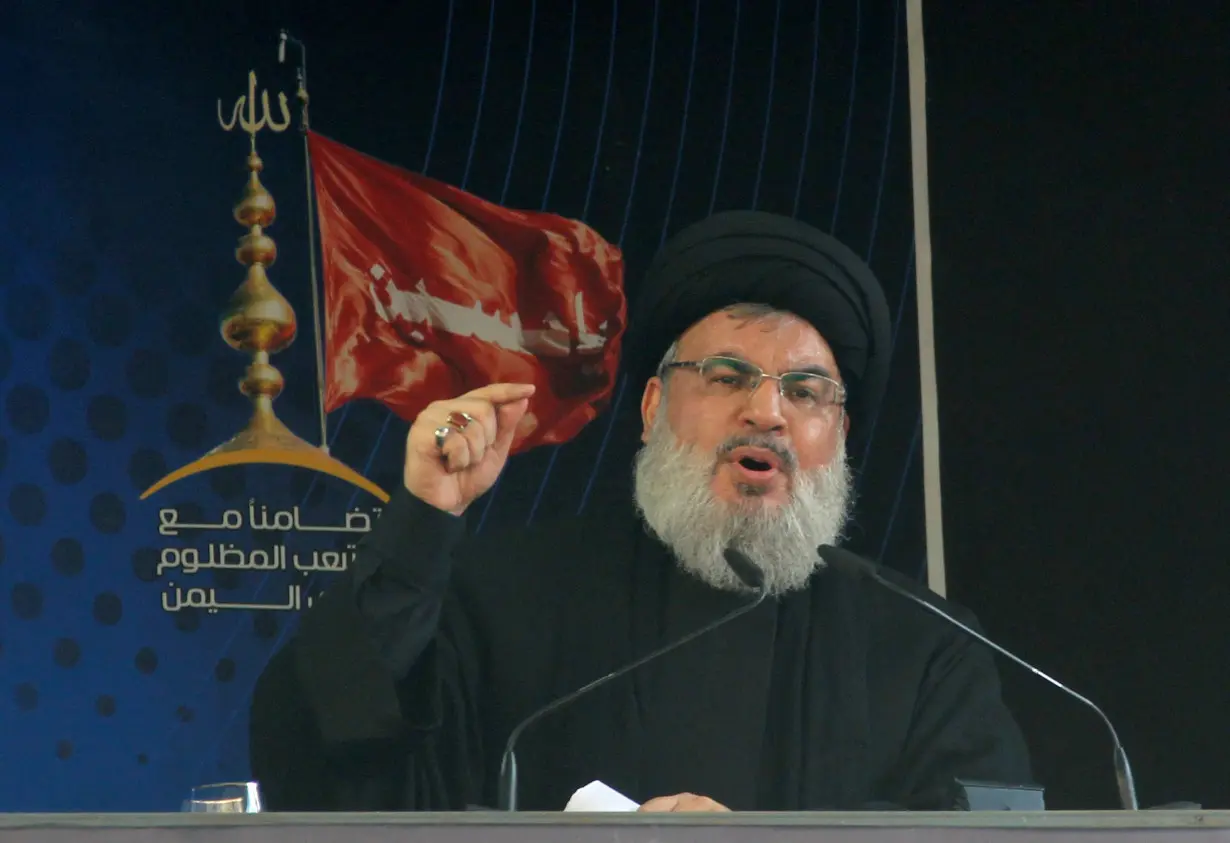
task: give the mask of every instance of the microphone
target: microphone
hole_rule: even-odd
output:
[[[729,547],[723,554],[726,562],[743,583],[758,593],[755,599],[720,617],[716,620],[637,659],[541,707],[522,720],[510,733],[501,762],[499,784],[499,809],[506,811],[517,811],[518,777],[515,747],[521,734],[540,719],[614,679],[619,678],[754,609],[764,601],[767,595],[764,585],[764,572],[742,552]]]
[[[287,38],[287,32],[283,29],[280,33],[278,48],[278,63],[281,64],[285,62],[285,57]]]
[[[874,564],[846,550],[826,545],[819,548],[819,555],[834,568],[857,578],[867,578],[929,611],[955,626],[993,650],[1050,683],[1090,708],[1100,717],[1110,734],[1114,747],[1114,764],[1121,808],[1129,812],[1139,810],[1133,775],[1125,750],[1113,725],[1105,713],[1093,702],[1007,650],[942,609],[934,605],[903,587],[883,577]]]

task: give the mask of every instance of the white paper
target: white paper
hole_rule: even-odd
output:
[[[565,807],[565,812],[630,812],[635,811],[641,806],[632,800],[599,781],[594,781],[575,792]]]

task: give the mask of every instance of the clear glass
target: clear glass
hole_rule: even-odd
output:
[[[182,808],[183,812],[206,813],[258,813],[262,811],[262,803],[259,785],[255,782],[235,782],[202,785],[193,788],[188,799],[184,801]]]

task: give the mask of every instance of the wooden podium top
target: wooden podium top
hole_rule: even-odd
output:
[[[1230,811],[1143,811],[1139,812],[833,813],[619,814],[465,812],[461,813],[273,813],[246,815],[166,814],[0,814],[0,842],[5,843],[264,843],[404,843],[693,843],[742,843],[749,840],[770,843],[869,843],[876,841],[919,843],[1054,843],[1125,841],[1230,841]]]

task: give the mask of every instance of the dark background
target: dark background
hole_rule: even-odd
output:
[[[243,138],[224,136],[214,120],[214,99],[234,102],[251,66],[272,90],[293,90],[291,71],[275,64],[276,33],[283,25],[307,42],[315,128],[346,144],[506,204],[580,217],[626,250],[629,296],[661,238],[712,210],[752,206],[796,215],[836,234],[867,259],[884,284],[898,329],[891,388],[868,452],[856,454],[861,499],[852,545],[918,576],[924,565],[904,6],[899,0],[529,0],[338,4],[243,0],[197,5],[24,1],[0,11],[0,102],[8,119],[0,168],[0,284],[3,288],[0,580],[9,602],[0,607],[0,755],[0,810],[176,809],[188,784],[245,776],[246,697],[266,658],[294,628],[282,617],[170,618],[159,611],[150,566],[153,505],[132,502],[144,485],[231,435],[248,416],[233,383],[242,364],[214,333],[218,310],[243,276],[230,253],[239,230],[228,214],[242,183]],[[1179,798],[1230,808],[1227,650],[1230,543],[1223,522],[1230,314],[1226,154],[1230,33],[1226,3],[926,2],[930,184],[948,592],[977,611],[989,633],[1100,702],[1121,729],[1146,806]],[[637,425],[633,392],[571,444],[519,458],[484,505],[479,530],[594,507],[623,488]],[[1115,807],[1109,743],[1094,716],[1037,679],[1004,664],[1005,693],[1026,729],[1051,808]],[[314,427],[300,152],[291,134],[259,141],[281,215],[273,230],[282,254],[271,275],[301,316],[301,341],[275,359],[290,383],[279,415],[309,439]],[[335,455],[387,488],[397,481],[405,426],[378,406],[359,403],[329,419]],[[169,492],[220,509],[225,502],[281,489],[316,512],[337,512],[352,494],[304,476],[240,470],[213,473]]]
[[[925,0],[930,184],[945,534],[950,595],[972,606],[1001,640],[1100,703],[1115,723],[1133,761],[1143,806],[1183,798],[1230,808],[1230,611],[1230,533],[1227,529],[1230,401],[1230,11],[1227,2],[1047,2],[967,3]],[[1051,807],[1115,806],[1110,741],[1094,715],[1030,675],[1005,665],[1006,691],[1029,735]]]

